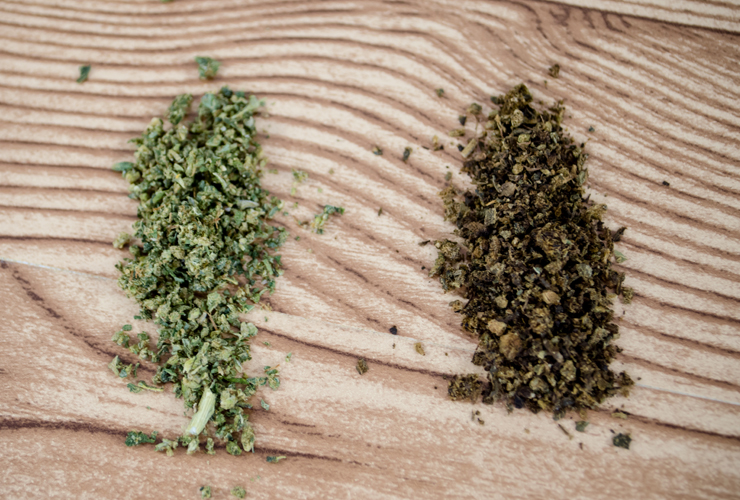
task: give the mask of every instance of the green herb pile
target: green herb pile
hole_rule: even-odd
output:
[[[226,442],[226,450],[234,455],[253,450],[254,434],[245,411],[251,408],[250,400],[260,386],[279,387],[276,368],[264,367],[264,377],[246,377],[241,366],[251,358],[248,341],[258,333],[255,325],[239,320],[239,314],[249,312],[265,293],[274,291],[275,279],[282,274],[280,256],[271,253],[286,240],[287,232],[267,222],[282,208],[282,202],[260,187],[260,177],[266,162],[256,138],[255,117],[263,103],[255,97],[223,87],[218,93],[205,93],[198,106],[197,119],[184,124],[193,96],[179,95],[168,109],[169,126],[155,117],[140,138],[132,140],[137,146],[134,163],[124,162],[114,165],[130,184],[130,197],[140,200],[133,241],[125,234],[115,242],[120,248],[128,243],[132,257],[118,264],[120,286],[141,305],[138,319],[153,320],[159,328],[155,347],[146,331],[131,339],[129,324],[113,336],[114,341],[141,358],[159,364],[151,383],[158,385],[172,382],[176,396],[184,399],[185,407],[197,410],[183,436],[176,440],[164,440],[155,447],[170,454],[179,444],[187,446],[189,454],[198,450],[204,439],[207,452],[213,453],[214,437]],[[113,368],[123,379],[136,371],[114,359]],[[144,440],[141,433],[130,433],[127,445],[154,441],[156,434]],[[151,388],[145,384],[136,384],[137,390]]]
[[[466,301],[455,300],[450,305],[462,316],[462,327],[480,340],[472,362],[486,369],[488,382],[482,386],[470,375],[455,377],[448,386],[452,399],[477,398],[481,393],[485,403],[501,399],[510,407],[552,411],[557,418],[566,411],[592,408],[616,393],[626,394],[633,383],[626,373],[614,374],[608,366],[620,349],[611,343],[618,338],[618,326],[613,323],[612,298],[620,294],[631,299],[631,290],[622,286],[624,275],[612,270],[613,244],[624,231],[611,232],[601,220],[607,206],[590,203],[584,196],[586,155],[561,128],[564,109],[561,103],[541,112],[532,106],[532,97],[526,86],[520,84],[504,96],[491,99],[500,106],[486,117],[478,107],[469,109],[479,121],[480,131],[463,149],[464,167],[477,189],[459,194],[452,185],[440,193],[444,201],[446,219],[454,222],[461,244],[449,240],[435,241],[439,254],[429,276],[438,276],[445,291],[457,290]]]

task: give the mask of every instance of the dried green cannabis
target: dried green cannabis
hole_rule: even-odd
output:
[[[357,362],[356,367],[357,370],[360,375],[364,375],[368,370],[369,369],[366,361],[364,358],[359,358]]]
[[[561,69],[559,64],[555,63],[548,70],[550,76],[554,78],[558,78],[559,77],[560,69]]]
[[[535,412],[546,409],[558,416],[568,410],[594,408],[607,397],[626,392],[633,383],[628,375],[612,373],[608,366],[620,349],[611,343],[618,338],[618,327],[612,321],[610,290],[622,294],[624,275],[611,269],[614,236],[601,220],[607,206],[591,203],[583,197],[587,171],[583,166],[587,156],[560,127],[565,110],[560,103],[543,112],[534,108],[528,87],[520,84],[505,95],[492,100],[501,108],[488,114],[482,131],[463,149],[464,171],[468,173],[477,190],[460,193],[451,185],[442,191],[446,219],[455,222],[461,243],[448,240],[435,241],[439,256],[429,274],[438,277],[445,291],[458,291],[466,301],[452,301],[453,310],[462,315],[462,327],[480,340],[472,363],[486,368],[488,381],[482,393],[485,402],[503,399],[508,406],[526,407]],[[459,387],[462,377],[450,381],[450,395],[460,398],[471,391]]]
[[[240,486],[236,486],[231,490],[231,494],[236,497],[240,499],[244,499],[246,496],[246,491],[244,487]]]
[[[472,401],[476,401],[480,395],[482,390],[482,383],[477,375],[457,375],[452,378],[448,384],[448,394],[451,400],[461,400],[468,399]]]
[[[337,207],[329,205],[325,205],[322,213],[315,215],[313,220],[311,221],[310,226],[312,231],[318,234],[323,234],[325,224],[328,220],[331,215],[343,215],[345,210],[343,207]]]
[[[614,446],[623,448],[629,450],[632,439],[629,434],[624,434],[620,433],[613,437],[612,441]]]
[[[209,57],[201,56],[196,56],[195,61],[198,65],[199,75],[200,79],[204,80],[208,80],[213,79],[216,75],[221,63]]]
[[[162,120],[155,117],[140,138],[131,140],[136,144],[135,163],[121,162],[114,167],[130,182],[130,197],[139,200],[134,242],[128,242],[131,256],[116,265],[121,274],[118,282],[122,289],[140,305],[139,319],[153,320],[158,327],[156,346],[145,331],[132,340],[128,324],[113,336],[114,341],[142,359],[159,365],[152,381],[155,386],[172,382],[176,396],[184,399],[185,407],[195,410],[191,423],[178,441],[163,440],[155,449],[171,454],[180,443],[194,454],[204,437],[207,453],[213,453],[213,437],[226,441],[227,452],[234,454],[253,450],[254,434],[245,411],[251,408],[250,400],[260,386],[279,387],[276,368],[264,367],[265,376],[247,377],[241,367],[251,356],[248,341],[258,333],[254,324],[240,321],[239,314],[251,311],[265,293],[274,291],[275,279],[282,274],[280,256],[272,253],[287,239],[287,231],[268,223],[284,204],[259,186],[266,160],[256,139],[255,117],[263,103],[254,96],[224,88],[217,93],[206,93],[200,101],[197,118],[189,124],[181,123],[193,98],[188,95],[177,97],[167,113],[172,127],[166,127]],[[137,368],[122,363],[117,356],[108,367],[123,379]],[[128,385],[132,391],[158,389],[141,382]]]
[[[81,83],[85,82],[88,78],[91,69],[91,65],[87,65],[83,66],[80,66],[79,69],[80,75],[76,81],[78,82],[76,83]]]

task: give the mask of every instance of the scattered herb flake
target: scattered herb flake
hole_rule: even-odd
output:
[[[555,62],[548,70],[548,72],[552,78],[557,78],[559,77],[560,69],[560,65],[556,63]]]
[[[577,421],[575,427],[577,432],[585,432],[586,429],[590,422],[583,420],[580,421]]]
[[[201,498],[206,499],[210,499],[212,496],[211,490],[211,486],[202,486],[200,489],[201,494]]]
[[[557,423],[558,426],[563,433],[568,436],[571,441],[573,439],[573,435],[565,429],[562,425],[563,424]]]
[[[360,375],[364,375],[368,370],[369,369],[366,361],[364,358],[359,358],[357,362],[356,368],[358,372]]]
[[[236,497],[240,499],[244,499],[246,496],[246,491],[244,487],[240,486],[236,486],[231,490],[231,494]]]
[[[260,401],[261,406],[265,411],[269,411],[270,407],[271,406],[262,399]]]
[[[115,248],[122,249],[127,245],[128,245],[131,239],[131,235],[125,232],[121,232],[118,237],[114,240],[113,245]]]
[[[311,221],[310,226],[313,232],[319,234],[324,234],[324,225],[328,220],[331,215],[343,215],[345,210],[345,209],[341,207],[337,207],[329,205],[325,205],[322,213],[315,215],[313,220]]]
[[[155,443],[158,432],[154,431],[151,436],[147,436],[146,434],[139,431],[129,431],[125,441],[125,445],[129,447],[137,446],[141,444],[150,443]]]
[[[286,456],[268,456],[267,455],[266,460],[268,463],[277,463],[282,460],[286,458]]]
[[[442,88],[439,88],[435,89],[435,92],[438,97],[443,97],[445,93],[444,89]]]
[[[79,67],[79,71],[80,75],[76,81],[78,82],[76,83],[81,83],[85,82],[88,78],[91,69],[91,65],[84,65],[86,66],[81,66]]]
[[[383,155],[383,150],[377,146],[376,146],[372,149],[372,153],[375,155],[379,156]]]
[[[462,400],[467,399],[475,402],[481,394],[483,385],[478,376],[473,374],[467,375],[456,375],[449,380],[448,385],[448,394],[451,400]]]
[[[199,76],[201,80],[209,80],[215,77],[220,66],[220,62],[215,60],[210,57],[204,56],[196,56],[195,61],[198,65]]]
[[[613,437],[612,441],[614,446],[623,448],[629,450],[632,439],[629,434],[624,434],[620,433]]]
[[[402,159],[403,162],[407,162],[413,150],[409,147],[406,147],[403,152]]]
[[[417,353],[421,355],[425,355],[425,351],[423,346],[421,342],[417,342],[414,346]]]

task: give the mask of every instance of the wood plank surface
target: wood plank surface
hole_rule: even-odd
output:
[[[739,7],[732,2],[573,0],[555,3],[458,0],[355,1],[181,0],[174,1],[0,0],[0,295],[5,313],[0,325],[0,498],[198,498],[201,485],[213,485],[215,498],[228,498],[231,487],[243,484],[252,498],[740,498],[740,35]],[[449,235],[437,194],[448,171],[457,186],[466,186],[455,141],[446,135],[469,102],[482,102],[524,81],[540,101],[566,100],[566,126],[578,140],[588,141],[591,198],[608,205],[608,225],[629,227],[618,247],[629,259],[620,265],[636,295],[632,305],[616,304],[623,351],[613,368],[627,370],[638,383],[630,398],[615,398],[590,415],[586,433],[574,432],[575,414],[560,422],[572,439],[547,415],[447,400],[445,375],[479,370],[469,362],[476,343],[460,327],[438,282],[426,276],[436,251],[417,242]],[[126,448],[122,439],[131,428],[177,435],[189,419],[172,393],[132,394],[105,366],[115,354],[128,358],[109,338],[138,311],[117,286],[114,264],[126,255],[110,243],[136,219],[136,205],[111,163],[132,158],[129,141],[179,93],[201,94],[223,85],[252,91],[267,99],[269,115],[259,121],[262,143],[276,174],[265,174],[263,185],[288,203],[290,215],[276,218],[293,236],[282,250],[286,271],[269,302],[273,311],[253,311],[248,317],[260,328],[249,369],[281,363],[281,390],[262,394],[271,409],[250,414],[257,433],[256,453],[237,457],[155,453],[150,447]],[[347,214],[331,221],[324,236],[297,227],[293,215],[304,220],[325,204],[344,205]],[[193,56],[210,55],[223,63],[215,82],[198,81]],[[614,432],[632,433],[630,451],[611,446]],[[309,180],[290,195],[293,168],[309,172]],[[75,83],[81,64],[93,65],[88,82]],[[354,368],[358,356],[367,358],[370,371],[361,377]],[[444,138],[444,151],[429,151],[434,134]],[[546,69],[558,61],[562,76],[552,80]],[[289,457],[276,465],[264,461],[272,453]],[[610,417],[617,407],[630,414],[627,421]],[[407,164],[400,160],[406,146],[414,149]],[[425,357],[413,349],[418,340],[425,344]],[[134,321],[135,331],[152,326]],[[484,425],[470,418],[478,410]]]

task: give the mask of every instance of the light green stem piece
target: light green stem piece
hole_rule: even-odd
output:
[[[209,387],[206,387],[198,405],[198,410],[194,415],[189,425],[186,430],[186,434],[196,436],[201,433],[210,419],[214,412],[216,399],[216,395],[211,391]]]

